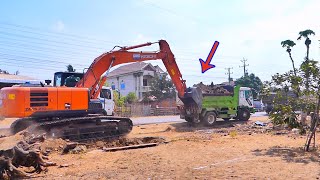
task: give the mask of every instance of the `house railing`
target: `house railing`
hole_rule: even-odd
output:
[[[151,87],[149,86],[141,86],[141,91],[143,92],[147,92],[151,91]]]

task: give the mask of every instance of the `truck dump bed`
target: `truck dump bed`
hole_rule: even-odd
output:
[[[205,85],[201,82],[198,84],[194,85],[194,87],[198,87],[200,88],[203,95],[204,96],[233,96],[234,92],[234,88],[233,86],[225,85]]]

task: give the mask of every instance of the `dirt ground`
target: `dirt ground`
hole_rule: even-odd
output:
[[[86,152],[75,154],[70,153],[61,155],[61,149],[65,142],[62,140],[46,141],[45,147],[54,149],[49,156],[50,161],[56,162],[58,166],[49,167],[47,172],[43,172],[34,179],[148,179],[320,179],[320,151],[304,152],[302,148],[307,138],[291,131],[273,130],[268,125],[263,127],[253,125],[258,120],[264,122],[269,120],[265,117],[253,117],[247,122],[238,122],[218,123],[214,128],[196,127],[191,127],[186,123],[171,123],[147,125],[135,126],[133,130],[128,136],[129,139],[152,136],[164,138],[167,143],[162,143],[157,146],[145,148],[112,152],[105,152],[102,150],[103,144],[96,142],[95,146],[88,147]],[[319,146],[319,140],[315,143]],[[317,141],[320,136],[317,134]]]

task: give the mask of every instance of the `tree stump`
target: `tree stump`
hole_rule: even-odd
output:
[[[21,133],[14,136],[7,137],[2,139],[0,146],[0,179],[13,179],[19,177],[31,177],[33,172],[39,173],[43,171],[46,167],[51,166],[56,164],[52,162],[47,162],[43,159],[48,159],[47,156],[44,156],[40,149],[40,143],[45,140],[45,135],[33,136],[23,136]],[[32,167],[35,169],[31,172],[26,172],[22,170],[18,169],[20,167]]]

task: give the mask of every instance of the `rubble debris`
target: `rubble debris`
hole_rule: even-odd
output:
[[[199,87],[201,90],[203,94],[213,94],[220,95],[218,94],[225,95],[231,95],[234,93],[232,92],[231,92],[226,89],[222,86],[216,85],[206,85],[201,82],[198,84],[193,85],[193,87]]]
[[[69,152],[69,151],[75,148],[77,148],[75,147],[79,144],[75,142],[70,142],[72,143],[67,143],[63,148],[62,154],[70,153]]]
[[[71,166],[68,164],[61,164],[61,166],[60,164],[58,168],[63,168]]]
[[[295,134],[299,134],[300,133],[300,129],[296,128],[293,128],[291,131]]]
[[[77,154],[86,152],[87,150],[87,148],[85,144],[81,144],[76,142],[69,142],[71,143],[67,143],[64,147],[62,153],[63,154],[69,153],[73,154]]]
[[[257,121],[256,120],[255,125],[262,126],[266,126],[268,124],[263,122]]]
[[[84,145],[77,145],[74,149],[70,150],[69,153],[74,154],[78,154],[83,153],[87,151],[87,147]]]

